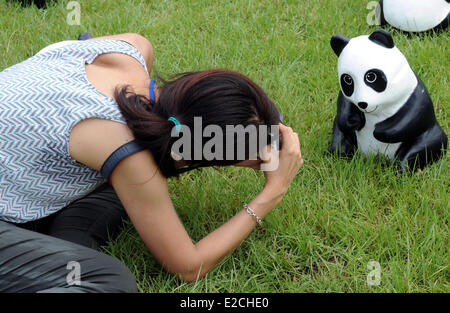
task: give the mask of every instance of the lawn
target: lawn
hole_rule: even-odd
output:
[[[14,1],[0,0],[0,70],[26,59],[47,45],[57,41],[77,38],[79,33],[89,31],[95,36],[135,31],[149,38],[155,49],[154,70],[164,76],[179,72],[216,68],[229,68],[244,73],[263,87],[284,114],[284,122],[299,133],[305,162],[280,205],[265,218],[265,229],[256,229],[241,246],[203,279],[191,284],[181,282],[163,270],[148,251],[130,223],[126,224],[120,236],[103,249],[124,262],[136,276],[140,291],[145,292],[450,292],[449,239],[449,154],[422,172],[410,175],[398,175],[386,159],[358,156],[350,160],[341,160],[327,154],[339,87],[337,75],[337,58],[328,44],[332,35],[338,33],[351,37],[367,34],[378,28],[366,22],[368,1],[317,0],[313,1],[248,0],[244,1],[206,1],[183,0],[134,1],[128,0],[100,1],[81,0],[80,25],[68,25],[66,16],[73,11],[66,7],[69,1],[61,0],[42,10],[32,7],[23,8]],[[193,240],[197,241],[233,216],[263,188],[264,175],[249,168],[202,168],[169,181],[171,196],[179,215]],[[389,28],[396,43],[427,87],[434,102],[437,119],[445,132],[449,133],[449,103],[450,31],[423,37],[409,36]],[[380,285],[369,285],[366,279],[374,270],[367,265],[372,261],[379,262]]]

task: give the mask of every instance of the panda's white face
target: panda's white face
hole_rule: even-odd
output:
[[[382,112],[391,111],[407,100],[414,90],[417,85],[417,79],[404,56],[395,46],[391,48],[387,48],[370,40],[368,36],[360,36],[350,40],[339,56],[338,65],[338,71],[341,88],[345,97],[359,108],[363,113],[379,115]]]

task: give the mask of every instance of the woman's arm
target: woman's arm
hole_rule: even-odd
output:
[[[170,272],[189,282],[201,278],[224,258],[240,245],[257,224],[251,215],[242,210],[226,223],[195,244],[191,240],[177,215],[170,199],[166,180],[159,171],[151,154],[147,151],[142,151],[124,159],[116,168],[111,178],[113,186],[127,211],[130,218],[144,242],[156,259]],[[278,204],[293,178],[302,164],[298,136],[289,128],[281,125],[280,130],[283,137],[283,149],[280,153],[280,161],[278,169],[272,172],[265,172],[266,182],[264,189],[248,204],[261,219]]]

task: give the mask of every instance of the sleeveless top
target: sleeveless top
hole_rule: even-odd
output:
[[[132,56],[140,62],[148,73],[144,58],[135,47],[125,41],[117,40],[88,40],[70,42],[47,49],[24,61],[0,72],[0,220],[22,223],[42,218],[56,212],[75,200],[83,197],[106,181],[100,172],[74,160],[69,154],[69,137],[72,127],[82,120],[89,118],[101,118],[126,123],[115,100],[98,91],[87,79],[84,65],[92,63],[97,56],[104,53],[122,53]]]

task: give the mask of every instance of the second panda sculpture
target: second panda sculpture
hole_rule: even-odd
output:
[[[338,72],[341,89],[338,97],[337,114],[334,121],[332,142],[330,148],[331,153],[338,153],[342,156],[352,156],[357,148],[364,154],[382,154],[391,159],[397,160],[403,170],[421,168],[441,157],[447,147],[448,140],[446,135],[437,122],[432,102],[424,84],[410,67],[407,60],[395,45],[392,36],[385,30],[377,30],[369,36],[361,36],[351,39],[341,35],[334,35],[331,40],[331,46],[338,57]]]
[[[396,28],[406,32],[420,33],[435,30],[439,30],[447,28],[450,20],[450,0],[380,0],[381,25],[385,25],[387,23]]]

